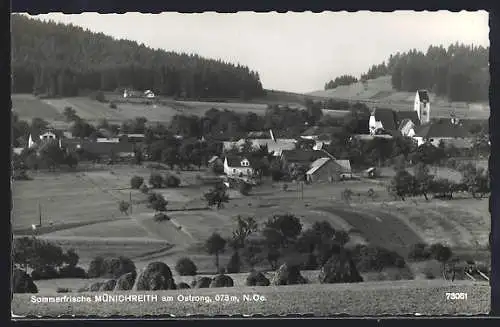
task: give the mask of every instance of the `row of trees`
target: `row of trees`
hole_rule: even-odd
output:
[[[338,77],[337,77],[333,80],[331,80],[325,84],[324,88],[325,90],[332,89],[336,88],[336,87],[344,85],[349,85],[358,82],[357,78],[351,75],[342,75]]]
[[[51,21],[45,22],[20,15],[11,15],[12,27],[12,54],[13,92],[45,94],[52,96],[75,96],[82,90],[94,90],[113,91],[119,88],[132,88],[142,90],[150,89],[161,95],[194,98],[219,97],[238,97],[246,99],[264,94],[258,73],[245,66],[232,64],[217,60],[206,59],[196,55],[182,54],[150,48],[136,42],[125,40],[118,40],[100,33],[94,33],[72,25],[57,24]]]
[[[229,246],[233,252],[225,270],[229,273],[239,273],[244,263],[252,270],[255,266],[266,261],[272,270],[276,270],[281,260],[292,266],[300,267],[301,269],[312,270],[323,267],[335,256],[345,256],[347,265],[335,266],[330,277],[337,282],[343,282],[362,281],[360,277],[356,280],[352,280],[358,274],[357,270],[362,272],[373,271],[380,271],[387,267],[405,268],[405,260],[398,254],[378,246],[356,246],[353,250],[348,250],[344,247],[349,241],[349,236],[347,232],[334,229],[328,221],[317,221],[309,229],[304,229],[300,219],[291,214],[283,214],[274,216],[259,225],[253,217],[236,216],[235,221],[236,225],[230,238],[226,239],[217,233],[212,234],[205,243],[206,252],[214,255],[216,268],[220,272],[219,255]]]
[[[404,201],[406,197],[422,195],[428,200],[428,194],[434,194],[435,197],[452,199],[453,193],[461,191],[471,193],[474,198],[479,197],[481,198],[490,191],[489,182],[489,174],[482,168],[470,163],[462,165],[459,169],[462,175],[461,181],[457,182],[444,178],[437,178],[431,174],[427,165],[420,163],[415,166],[413,174],[404,169],[398,169],[388,188],[390,193]]]

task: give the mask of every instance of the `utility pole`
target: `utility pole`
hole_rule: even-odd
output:
[[[41,228],[42,224],[42,216],[41,205],[39,201],[38,205],[39,209],[38,207],[39,211],[39,225]]]
[[[131,192],[129,192],[129,196],[130,208],[130,213],[132,213],[132,196]]]

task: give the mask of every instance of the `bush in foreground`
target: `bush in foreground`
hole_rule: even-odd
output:
[[[58,293],[68,293],[72,292],[72,290],[68,288],[58,287],[56,291]]]
[[[334,255],[322,266],[320,271],[319,278],[320,283],[351,283],[362,282],[363,280],[358,271],[355,264],[350,256],[347,251],[342,251],[338,254]]]
[[[287,285],[302,284],[306,284],[307,281],[300,273],[299,265],[295,264],[288,263],[284,263],[276,272],[271,282],[272,285]]]
[[[99,277],[110,278],[117,278],[129,272],[135,271],[136,269],[135,265],[132,260],[126,257],[121,256],[119,257],[107,257],[109,258],[98,257],[94,258],[89,265],[88,274],[87,274],[89,278],[95,278]]]
[[[169,267],[165,263],[161,262],[151,262],[146,268],[138,277],[137,286],[137,291],[146,290],[171,290],[176,289],[175,283],[172,277],[172,273]]]
[[[270,281],[265,276],[265,275],[261,272],[252,271],[248,276],[246,279],[246,286],[268,286],[270,285]]]
[[[67,265],[59,269],[59,277],[62,278],[87,278],[87,274],[83,268],[74,266]]]
[[[12,285],[13,287],[13,293],[38,293],[38,291],[37,287],[34,283],[32,278],[23,270],[19,269],[14,269],[12,277],[13,281]]]
[[[178,260],[176,264],[175,269],[179,275],[184,276],[192,276],[196,275],[197,271],[197,267],[196,266],[192,260],[186,257],[183,257]]]
[[[232,278],[229,276],[222,274],[220,274],[214,277],[213,277],[209,286],[210,288],[225,287],[232,287],[234,286],[234,282]]]
[[[132,271],[121,276],[117,279],[117,284],[116,282],[115,290],[130,290],[132,289],[136,279],[137,275],[136,271]]]
[[[211,278],[207,277],[203,277],[193,280],[192,285],[191,283],[192,288],[209,288],[212,281]]]
[[[188,286],[190,285],[184,282],[181,282],[177,284],[177,289],[189,289],[192,287]]]

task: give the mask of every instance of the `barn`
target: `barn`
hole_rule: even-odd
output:
[[[323,157],[314,161],[311,165],[311,168],[306,172],[307,182],[329,182],[338,181],[345,178],[349,178],[351,175],[351,171],[350,164],[348,160],[335,160],[331,158],[327,157]]]

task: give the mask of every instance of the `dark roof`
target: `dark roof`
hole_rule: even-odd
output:
[[[383,129],[388,130],[396,130],[398,126],[397,125],[396,113],[392,109],[382,108],[378,108],[374,110],[374,113],[376,121],[380,121],[382,123]]]
[[[288,162],[305,163],[310,163],[318,159],[323,157],[327,157],[327,156],[323,151],[313,150],[307,150],[297,149],[295,150],[284,150],[283,149],[282,154]]]
[[[429,95],[427,90],[418,90],[418,93],[420,101],[425,102],[430,102]]]
[[[242,156],[228,156],[226,157],[228,164],[228,166],[231,167],[243,167],[241,164],[241,162],[245,159],[246,159],[250,162],[250,166],[252,166],[252,161],[250,157]]]
[[[103,142],[85,142],[81,144],[81,145],[84,150],[90,153],[101,155],[108,154],[112,152],[116,154],[121,153],[129,153],[134,151],[134,144],[126,142],[113,143]]]
[[[47,132],[51,132],[55,134],[58,138],[62,138],[63,134],[63,132],[59,130],[48,128],[42,130],[34,129],[36,128],[31,128],[30,130],[30,134],[32,138],[32,139],[35,143],[38,139],[39,141],[39,136]]]
[[[439,122],[422,125],[416,132],[416,136],[424,137],[425,138],[442,137],[463,138],[470,137],[469,132],[463,127],[459,125],[453,124],[449,121],[444,122]]]
[[[397,126],[400,126],[403,121],[407,119],[411,120],[416,126],[420,126],[420,120],[419,120],[417,112],[412,110],[413,111],[400,111],[396,112],[396,120]]]
[[[271,136],[269,131],[251,131],[247,133],[247,138],[268,139],[271,139]]]
[[[304,136],[316,136],[326,134],[330,135],[338,132],[342,131],[343,127],[339,126],[312,126],[305,130],[301,135]]]

